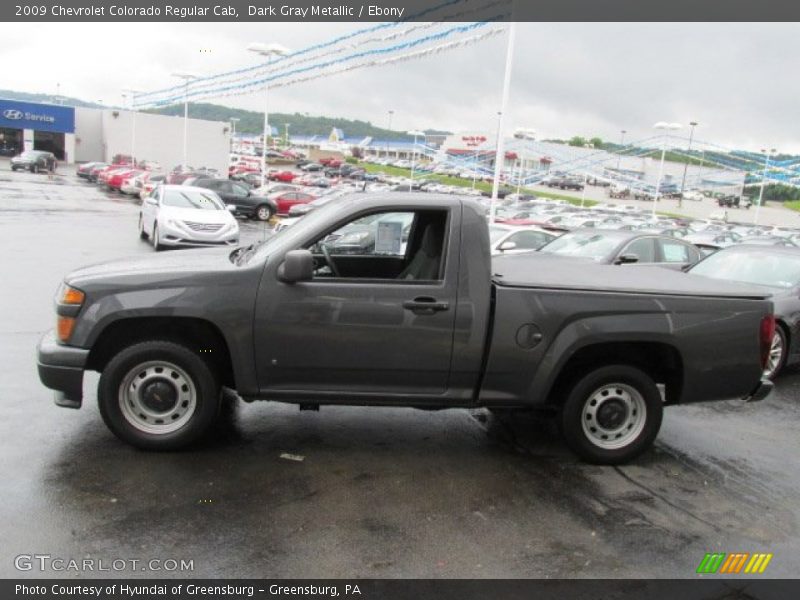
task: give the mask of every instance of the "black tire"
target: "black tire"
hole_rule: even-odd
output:
[[[139,233],[140,239],[144,240],[148,239],[149,235],[147,233],[144,228],[142,215],[140,213],[139,218]]]
[[[153,232],[151,236],[151,240],[153,247],[156,252],[160,252],[164,249],[163,245],[159,242],[157,222],[154,222]]]
[[[274,215],[274,211],[271,206],[265,204],[257,206],[253,214],[255,219],[261,221],[269,221]]]
[[[563,435],[569,447],[585,461],[596,464],[613,465],[627,462],[639,455],[651,446],[660,429],[663,413],[663,405],[659,390],[651,377],[639,369],[628,365],[609,365],[592,370],[581,377],[569,391],[562,406],[558,421]]]
[[[118,438],[138,448],[146,450],[175,450],[183,448],[198,440],[212,427],[220,407],[220,385],[214,373],[207,363],[186,347],[176,343],[165,341],[145,341],[126,348],[113,357],[103,370],[98,385],[98,400],[101,416],[108,427]],[[176,402],[174,407],[158,413],[160,419],[148,416],[149,422],[131,415],[138,410],[134,405],[130,394],[124,393],[129,381],[139,382],[142,373],[155,372],[159,363],[165,365],[163,378],[153,373],[151,385],[169,385],[175,372],[181,372],[178,380],[191,390],[193,400],[191,413],[187,418],[181,417],[178,428],[170,430],[174,425],[170,420],[168,412],[180,410],[181,402],[186,403],[185,397],[175,386]],[[158,394],[153,394],[158,401],[162,401]],[[148,381],[151,377],[147,375],[143,381]],[[142,392],[147,391],[142,383]],[[158,432],[159,427],[165,431]]]
[[[786,334],[781,325],[776,323],[775,332],[777,339],[773,338],[770,354],[776,349],[776,340],[781,350],[780,355],[774,367],[770,367],[769,363],[763,374],[771,380],[774,380],[780,373],[786,364],[787,356],[788,342]]]

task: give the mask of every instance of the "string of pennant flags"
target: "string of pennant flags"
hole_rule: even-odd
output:
[[[322,43],[307,47],[259,64],[226,72],[189,79],[184,83],[153,91],[135,94],[132,99],[134,110],[154,108],[182,102],[252,93],[266,86],[283,87],[349,71],[426,57],[477,43],[502,32],[502,28],[494,27],[479,35],[468,35],[473,31],[485,28],[509,15],[502,12],[481,21],[463,22],[464,18],[496,8],[500,11],[508,8],[508,0],[448,0],[398,22],[384,23],[359,30]],[[426,23],[408,22],[432,11],[439,11],[444,8],[457,9],[441,17],[442,21]],[[428,33],[411,40],[413,33]]]

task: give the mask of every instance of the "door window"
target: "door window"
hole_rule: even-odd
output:
[[[690,253],[690,249],[687,245],[677,241],[673,241],[661,240],[660,243],[664,262],[671,263],[688,263],[693,262],[694,258]]]
[[[506,241],[515,243],[517,251],[518,250],[526,249],[535,250],[539,248],[549,241],[552,237],[542,232],[534,231],[521,231],[510,236]]]
[[[442,278],[447,211],[423,210],[421,211],[379,212],[359,217],[316,240],[308,246],[315,258],[315,279],[340,278],[436,281]]]
[[[245,187],[238,184],[230,183],[229,185],[231,186],[233,195],[240,197],[244,197],[248,196],[249,192]]]
[[[632,242],[620,253],[621,255],[630,254],[638,256],[638,263],[650,263],[655,262],[655,253],[654,240],[651,238],[640,238]]]

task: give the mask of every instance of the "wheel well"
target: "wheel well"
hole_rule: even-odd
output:
[[[222,334],[214,324],[203,319],[187,317],[144,317],[142,318],[128,318],[113,322],[104,329],[91,348],[87,361],[87,369],[98,371],[102,371],[106,365],[118,352],[136,343],[148,340],[163,340],[178,343],[197,353],[219,376],[221,384],[235,389],[235,380],[228,346]]]
[[[548,403],[562,403],[566,394],[577,379],[586,373],[601,366],[613,364],[624,364],[638,368],[645,372],[657,383],[664,384],[666,404],[676,404],[681,396],[683,384],[683,367],[680,353],[671,345],[658,342],[611,342],[591,345],[579,349],[562,368],[548,395]]]
[[[790,337],[790,329],[788,325],[782,320],[776,318],[776,326],[780,326],[783,331],[786,340],[787,350],[791,342]]]

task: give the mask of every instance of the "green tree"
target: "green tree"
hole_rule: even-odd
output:
[[[598,148],[599,149],[604,147],[604,143],[602,139],[598,137],[594,137],[590,139],[590,143],[594,148]]]
[[[573,136],[569,141],[568,143],[570,146],[583,147],[587,144],[586,139],[580,136]]]

